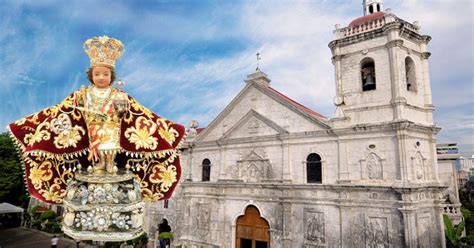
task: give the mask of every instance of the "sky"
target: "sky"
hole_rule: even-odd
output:
[[[271,78],[272,87],[304,105],[328,117],[336,115],[333,100],[335,93],[334,69],[328,44],[334,37],[335,23],[346,27],[350,21],[363,15],[362,0],[298,0],[249,1],[168,0],[132,1],[119,0],[101,1],[86,0],[78,1],[50,1],[0,0],[0,129],[5,132],[8,123],[58,103],[82,85],[89,85],[85,73],[90,63],[82,47],[85,40],[92,37],[106,35],[119,39],[125,44],[125,54],[117,61],[116,70],[119,78],[125,82],[123,89],[157,114],[187,126],[190,120],[197,120],[203,128],[214,119],[245,85],[244,79],[256,69],[256,53],[260,52],[259,68]],[[461,152],[466,155],[474,154],[474,105],[473,18],[474,0],[384,0],[384,8],[390,8],[395,15],[409,22],[419,21],[422,33],[433,37],[428,47],[432,55],[429,60],[433,100],[435,106],[434,119],[436,126],[443,128],[436,138],[438,143],[458,143]]]

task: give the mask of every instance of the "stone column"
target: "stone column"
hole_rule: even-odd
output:
[[[282,247],[294,247],[292,235],[292,230],[294,229],[292,219],[292,204],[289,202],[285,202],[282,204],[283,208],[283,228]]]
[[[339,179],[338,177],[339,182],[348,182],[350,181],[347,157],[347,145],[346,141],[337,140],[338,152],[338,161]]]
[[[225,170],[226,163],[226,159],[227,145],[222,145],[219,150],[220,156],[218,168],[216,168],[218,171],[217,176],[219,177],[216,179],[225,179],[226,175]],[[216,166],[212,166],[211,168],[212,171],[212,168],[213,167],[215,168]]]
[[[424,94],[425,100],[425,105],[431,107],[433,107],[432,102],[432,95],[430,82],[429,71],[429,67],[428,60],[431,55],[431,53],[427,51],[427,45],[431,39],[431,37],[429,36],[422,36],[423,40],[423,41],[420,45],[421,54],[422,72],[422,80],[425,96]]]
[[[402,118],[402,109],[401,111],[403,100],[401,96],[401,85],[399,71],[399,47],[403,44],[403,40],[397,39],[398,35],[392,33],[396,33],[397,29],[393,30],[390,30],[388,37],[390,41],[386,43],[387,50],[388,48],[389,60],[390,71],[391,87],[392,98],[391,102],[393,107],[394,116],[392,117],[397,120]]]
[[[185,162],[187,169],[185,176],[185,180],[188,181],[192,181],[192,159],[193,161],[192,147],[188,147],[190,148],[186,149],[184,154],[187,159]]]
[[[398,158],[396,157],[395,163],[399,164],[400,170],[400,181],[401,179],[404,184],[409,180],[409,172],[407,163],[408,157],[407,159],[406,148],[406,135],[404,130],[401,130],[405,127],[401,126],[396,126],[397,130],[396,129],[396,134],[398,145]]]
[[[430,148],[430,164],[432,164],[432,173],[434,173],[434,174],[431,178],[437,182],[439,182],[438,164],[436,146],[436,141],[435,134],[429,134],[429,140],[428,140]],[[456,175],[456,170],[453,170],[454,173],[455,171],[454,175]],[[457,189],[457,182],[454,183]]]
[[[416,215],[416,209],[413,205],[411,197],[413,196],[409,193],[404,193],[410,189],[405,189],[400,192],[402,199],[402,207],[399,209],[402,214],[403,218],[404,234],[405,238],[404,243],[405,243],[405,247],[410,248],[417,248],[418,242],[417,228]]]
[[[217,235],[216,236],[217,240],[221,242],[221,246],[224,247],[229,244],[228,239],[232,237],[232,235],[228,233],[230,228],[229,229],[229,224],[232,224],[230,220],[227,217],[225,211],[225,199],[221,197],[217,199],[217,206],[218,210],[217,212],[219,217],[215,220],[216,222],[216,226],[215,224],[216,229],[210,231],[212,232],[216,231]]]
[[[353,246],[352,242],[353,242],[351,235],[351,220],[353,216],[351,216],[351,212],[350,211],[352,207],[347,205],[343,202],[347,199],[347,192],[340,192],[341,204],[339,207],[340,215],[340,221],[339,225],[340,231],[340,247],[349,247]]]
[[[444,209],[443,204],[444,206],[444,200],[442,200],[442,193],[436,193],[436,191],[433,195],[435,207],[434,206],[435,214],[435,219],[433,220],[434,224],[435,225],[437,230],[435,231],[440,235],[438,235],[434,237],[438,237],[438,247],[446,248],[446,244],[445,233],[443,217]]]
[[[282,140],[282,146],[281,144],[282,152],[282,179],[285,181],[291,181],[292,162],[291,159],[291,150],[289,144],[284,140],[288,140],[287,138]]]
[[[428,52],[424,52],[421,56],[422,70],[422,80],[424,91],[424,107],[428,110],[430,110],[426,112],[426,121],[428,125],[432,125],[433,123],[433,115],[434,107],[432,101],[432,95],[430,82],[429,71],[429,67],[428,58],[432,55]]]
[[[339,45],[334,41],[332,41],[329,45],[330,48],[333,56],[331,60],[332,60],[332,62],[335,67],[336,90],[336,96],[339,96],[343,94],[342,80],[341,75],[341,64],[340,62],[342,57]]]

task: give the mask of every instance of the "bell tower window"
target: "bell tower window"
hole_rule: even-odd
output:
[[[405,69],[406,81],[407,91],[416,92],[417,87],[416,82],[416,74],[415,65],[413,61],[410,57],[406,57],[405,62]]]
[[[309,183],[321,183],[322,181],[322,173],[321,158],[318,154],[314,153],[312,153],[308,155],[306,163],[307,181]]]
[[[362,89],[364,91],[376,90],[376,86],[375,67],[374,60],[370,58],[366,58],[361,61],[361,69]]]
[[[211,165],[211,164],[210,160],[206,158],[206,159],[203,160],[202,165],[202,181],[210,181]]]
[[[383,0],[363,0],[364,14],[364,16],[379,12],[383,9]]]

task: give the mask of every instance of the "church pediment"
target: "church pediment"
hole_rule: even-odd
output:
[[[221,138],[221,140],[225,140],[243,138],[250,137],[263,136],[283,134],[288,133],[285,129],[281,127],[271,120],[265,117],[252,109],[245,115],[226,132],[225,132]]]
[[[249,81],[245,87],[206,128],[202,133],[196,136],[195,142],[202,142],[215,141],[225,139],[243,137],[250,137],[249,133],[260,136],[306,131],[316,131],[330,128],[326,121],[325,117],[305,107],[272,88],[267,84]]]

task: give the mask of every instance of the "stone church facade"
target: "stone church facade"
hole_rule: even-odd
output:
[[[433,107],[430,86],[427,45],[431,38],[420,33],[418,24],[406,22],[389,11],[382,12],[383,0],[367,0],[363,3],[365,15],[352,21],[347,27],[337,27],[334,40],[329,44],[335,69],[336,95],[335,99],[336,117],[328,118],[293,101],[271,86],[269,77],[260,70],[248,75],[243,89],[205,129],[199,128],[195,122],[191,123],[186,144],[182,148],[182,181],[169,203],[169,208],[164,208],[162,202],[148,206],[149,223],[158,223],[163,217],[168,219],[175,235],[174,243],[194,247],[395,247],[444,247],[444,237],[442,216],[445,205],[443,194],[448,185],[439,176],[436,148],[436,135],[439,130],[433,123]],[[157,228],[150,224],[149,233],[153,233]]]

